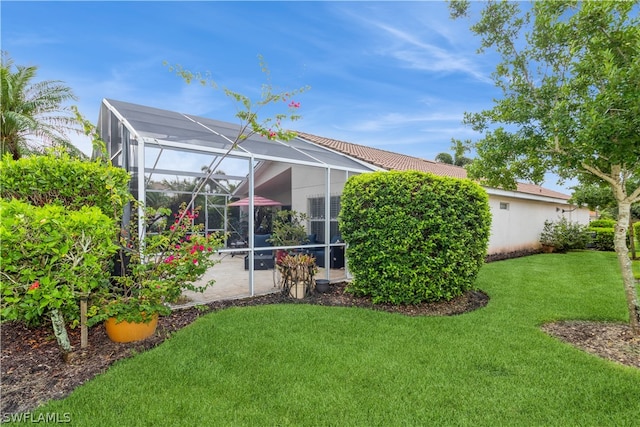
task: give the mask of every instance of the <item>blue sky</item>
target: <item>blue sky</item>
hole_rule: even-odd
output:
[[[110,98],[237,123],[234,104],[219,91],[185,83],[162,64],[179,64],[192,71],[210,72],[219,85],[258,99],[266,76],[260,71],[258,54],[269,64],[273,88],[287,90],[309,85],[311,89],[297,98],[303,118],[291,125],[292,129],[433,160],[439,152],[450,152],[451,138],[475,139],[480,136],[461,124],[464,111],[476,111],[491,107],[493,99],[501,95],[488,78],[497,61],[497,56],[475,53],[480,41],[468,31],[468,20],[451,21],[445,2],[75,2],[1,2],[1,44],[18,65],[38,65],[38,79],[63,80],[80,99],[76,103],[84,116],[95,123],[102,98]],[[90,151],[89,143],[80,137],[73,140],[85,153]],[[547,181],[545,187],[563,190],[553,181]]]

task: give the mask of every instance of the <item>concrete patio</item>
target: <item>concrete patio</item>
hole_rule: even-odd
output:
[[[250,289],[249,270],[244,270],[244,254],[224,252],[219,254],[220,262],[208,270],[198,284],[203,284],[212,279],[216,280],[215,284],[202,293],[189,291],[183,293],[186,301],[176,304],[173,308],[183,308],[215,301],[237,299],[281,291],[275,280],[273,269],[263,270],[254,270],[253,294]],[[327,269],[319,268],[316,279],[328,279],[333,282],[348,280],[346,268],[328,270],[329,275],[327,278]]]

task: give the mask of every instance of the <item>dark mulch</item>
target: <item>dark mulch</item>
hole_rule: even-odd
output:
[[[355,306],[398,313],[411,316],[444,316],[460,314],[483,307],[488,303],[489,297],[481,291],[471,291],[452,301],[411,306],[373,305],[368,298],[359,298],[344,292],[345,283],[331,285],[331,291],[323,294],[316,293],[304,300],[293,300],[280,294],[271,294],[244,299],[212,302],[203,307],[176,310],[170,315],[160,319],[157,332],[150,338],[137,343],[121,344],[110,341],[101,325],[89,330],[89,348],[80,349],[80,333],[78,329],[68,331],[75,350],[68,362],[64,361],[51,329],[47,326],[29,329],[18,323],[6,323],[1,326],[1,371],[2,397],[0,407],[0,415],[30,411],[50,399],[59,399],[68,395],[73,389],[103,372],[115,362],[159,345],[173,333],[191,323],[203,314],[233,306],[237,307],[279,303],[299,303],[332,306]],[[548,332],[578,346],[588,341],[590,346],[587,350],[627,365],[640,368],[640,343],[638,338],[632,338],[622,325],[594,324],[578,323],[547,325]],[[606,339],[593,339],[594,334],[606,334]]]

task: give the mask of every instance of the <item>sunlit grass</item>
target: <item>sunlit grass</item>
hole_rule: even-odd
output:
[[[344,308],[303,305],[277,305],[228,309],[207,315],[183,330],[159,347],[113,366],[109,371],[77,389],[69,398],[44,405],[38,412],[70,413],[74,425],[99,426],[302,425],[369,426],[373,425],[570,426],[637,425],[640,410],[640,371],[610,362],[571,347],[539,331],[541,323],[563,319],[582,319],[627,322],[622,282],[614,253],[579,252],[564,254],[548,254],[486,264],[479,275],[478,286],[492,297],[486,308],[455,317],[411,317],[357,308]]]

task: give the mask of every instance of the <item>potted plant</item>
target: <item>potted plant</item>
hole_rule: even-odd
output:
[[[308,239],[304,224],[308,217],[303,213],[287,210],[282,210],[276,213],[273,223],[272,232],[270,237],[267,241],[274,246],[294,246],[307,243]],[[287,253],[292,251],[282,250],[276,250],[276,264],[278,264]]]
[[[203,224],[195,224],[199,209],[187,210],[183,204],[173,223],[167,228],[161,227],[159,232],[146,234],[142,242],[137,237],[135,228],[123,233],[120,240],[121,248],[118,261],[120,274],[112,276],[112,283],[98,295],[96,308],[97,314],[91,318],[93,323],[104,321],[109,336],[113,341],[127,342],[146,338],[154,332],[159,315],[166,315],[172,312],[168,304],[176,302],[184,290],[202,292],[214,282],[211,281],[202,286],[195,286],[194,282],[201,278],[207,269],[219,262],[214,256],[223,243],[223,236],[215,234],[206,235],[202,233]],[[148,224],[157,223],[159,218],[166,217],[172,213],[167,209],[149,209],[144,210]],[[142,331],[138,334],[130,335],[116,331],[118,325],[125,328],[134,327]]]
[[[277,212],[273,221],[272,232],[269,241],[275,246],[293,246],[306,243],[308,240],[304,224],[308,218],[306,214],[291,210],[282,210]]]
[[[557,237],[554,223],[548,220],[545,220],[544,227],[539,239],[542,246],[542,251],[545,253],[552,253],[557,245]]]
[[[296,254],[288,254],[284,256],[276,267],[280,270],[282,278],[282,286],[284,294],[292,297],[301,299],[308,295],[312,291],[314,277],[317,272],[317,268],[315,258],[311,255],[302,253]]]

